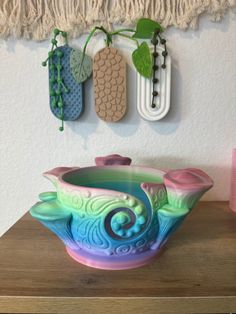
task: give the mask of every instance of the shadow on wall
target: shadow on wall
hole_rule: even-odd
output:
[[[88,80],[85,84],[85,90],[91,91],[91,93],[84,93],[85,97],[85,111],[76,123],[72,122],[67,122],[68,127],[74,132],[81,136],[86,142],[91,134],[98,132],[97,129],[99,123],[105,123],[113,132],[122,137],[128,137],[136,133],[138,129],[142,119],[139,115],[137,110],[136,95],[136,73],[132,67],[127,64],[127,111],[124,117],[119,122],[113,123],[109,123],[101,121],[96,114],[94,108],[93,88],[92,79]],[[171,101],[170,110],[167,115],[161,120],[152,122],[143,120],[149,127],[159,134],[165,135],[175,132],[179,125],[181,120],[181,105],[180,105],[183,86],[182,86],[183,82],[179,71],[177,63],[172,60],[172,66]]]
[[[99,119],[95,111],[94,106],[93,86],[93,82],[92,78],[85,82],[84,89],[86,91],[90,91],[84,93],[85,97],[84,111],[81,117],[75,122],[79,123],[67,122],[67,126],[74,132],[76,133],[84,139],[84,147],[86,150],[86,141],[88,140],[89,136],[96,132],[97,135],[100,132],[97,130],[99,123],[104,123],[115,133],[123,137],[128,137],[135,133],[138,129],[140,122],[140,118],[137,111],[136,106],[136,74],[134,70],[127,64],[127,84],[128,82],[127,91],[127,111],[124,117],[119,122],[111,123],[105,122]],[[132,82],[132,86],[128,83]]]
[[[97,128],[98,126],[99,120],[94,109],[93,85],[91,78],[84,83],[84,91],[92,91],[90,92],[84,92],[84,111],[79,119],[75,121],[70,121],[66,122],[67,127],[69,127],[73,132],[77,134],[84,139],[83,147],[86,151],[87,147],[87,143],[90,136],[92,134],[96,132],[98,134]]]
[[[16,47],[18,42],[20,42],[22,46],[27,48],[28,49],[33,52],[38,52],[36,51],[40,48],[45,49],[50,49],[50,42],[48,41],[38,42],[21,39],[16,39],[12,37],[8,37],[10,38],[0,40],[0,44],[4,46],[5,47],[7,52],[16,54]],[[39,64],[41,67],[41,62],[44,60],[39,60]]]
[[[97,132],[98,123],[105,123],[113,132],[121,137],[128,137],[136,133],[141,123],[142,119],[138,114],[136,102],[136,73],[132,67],[128,64],[127,69],[127,113],[121,121],[114,123],[108,123],[100,121],[94,110],[94,101],[92,96],[87,94],[94,94],[92,93],[86,93],[85,98],[85,111],[82,117],[78,121],[78,123],[68,123],[69,127],[76,133],[85,139],[85,146],[90,134]],[[171,101],[170,110],[164,118],[158,121],[151,122],[144,120],[143,121],[147,126],[160,135],[167,135],[175,132],[180,125],[181,117],[181,102],[183,91],[183,79],[178,68],[178,62],[172,59],[171,78]],[[186,38],[199,38],[203,32],[212,29],[216,29],[222,32],[227,32],[229,27],[231,18],[236,18],[236,16],[232,14],[227,14],[225,17],[225,24],[217,23],[204,19],[200,20],[199,30],[180,31],[170,27],[166,32],[179,32],[180,36]],[[92,80],[90,80],[85,86],[86,90],[93,91]],[[201,23],[207,24],[203,27],[201,27]]]
[[[136,71],[128,65],[127,82],[128,82],[127,89],[127,112],[123,119],[119,122],[108,125],[115,133],[123,137],[129,136],[133,134],[137,131],[142,119],[149,127],[151,127],[156,133],[165,135],[173,133],[178,127],[180,123],[181,117],[181,108],[180,104],[182,91],[182,81],[178,66],[176,62],[172,59],[172,66],[171,70],[172,74],[171,81],[171,99],[170,110],[166,116],[162,120],[150,122],[152,121],[143,120],[139,115],[137,110],[136,95]],[[125,126],[125,129],[122,127]]]
[[[181,103],[183,87],[183,81],[179,70],[177,61],[172,58],[171,75],[171,92],[170,105],[170,109],[167,115],[162,119],[158,121],[150,122],[148,122],[149,126],[160,135],[167,135],[175,132],[177,129],[180,123],[181,119]]]

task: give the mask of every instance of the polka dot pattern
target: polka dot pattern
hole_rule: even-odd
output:
[[[70,65],[70,54],[73,49],[67,45],[61,46],[55,49],[52,59],[53,63],[57,64],[58,58],[56,51],[59,50],[64,54],[61,60],[62,66],[61,75],[64,85],[70,90],[67,94],[62,88],[62,96],[64,108],[64,121],[72,121],[78,119],[81,114],[83,110],[83,91],[82,84],[78,84],[75,80],[71,72]],[[53,113],[58,119],[61,111],[59,107],[53,108],[52,103],[54,97],[50,96],[50,108]],[[52,71],[49,66],[49,81],[52,77]],[[53,88],[55,91],[57,88],[57,83],[54,83]],[[55,73],[55,77],[57,77],[57,70]]]

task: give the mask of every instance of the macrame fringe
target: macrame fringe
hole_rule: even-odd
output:
[[[189,27],[194,28],[197,26],[198,18],[202,13],[206,13],[212,16],[212,19],[216,21],[220,20],[224,15],[227,9],[236,7],[236,0],[160,0],[117,0],[111,10],[110,17],[110,22],[118,24],[122,24],[129,25],[134,23],[139,17],[148,17],[161,23],[164,27],[171,26],[176,26],[174,27],[185,29]]]
[[[132,25],[135,21],[141,17],[148,17],[161,23],[164,27],[173,26],[184,29],[189,27],[194,28],[197,26],[198,18],[202,13],[207,13],[216,21],[221,20],[228,8],[236,8],[236,0],[137,0],[116,0],[112,1],[108,0],[0,0],[0,37],[5,38],[9,36],[19,37],[36,40],[43,40],[49,37],[53,28],[58,28],[68,32],[73,38],[89,30],[95,25],[103,25],[109,29],[115,24]]]

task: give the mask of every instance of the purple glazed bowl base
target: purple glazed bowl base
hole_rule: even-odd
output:
[[[67,253],[76,261],[84,265],[95,268],[109,270],[120,270],[136,268],[143,266],[150,262],[160,254],[162,250],[149,250],[142,253],[131,255],[130,254],[117,257],[112,256],[106,256],[92,255],[82,250],[83,249],[76,251],[66,247]]]

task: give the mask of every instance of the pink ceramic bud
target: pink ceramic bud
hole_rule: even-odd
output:
[[[116,154],[111,154],[113,155],[110,155],[102,157],[96,157],[95,160],[96,166],[100,166],[117,165],[130,165],[132,161],[129,157],[124,157],[120,155]]]
[[[201,196],[209,189],[213,186],[213,182],[211,178],[205,173],[201,170],[193,168],[189,168],[187,169],[182,169],[174,170],[167,172],[164,176],[164,182],[167,192],[168,199],[168,203],[178,208],[186,208],[191,209],[196,203]]]

